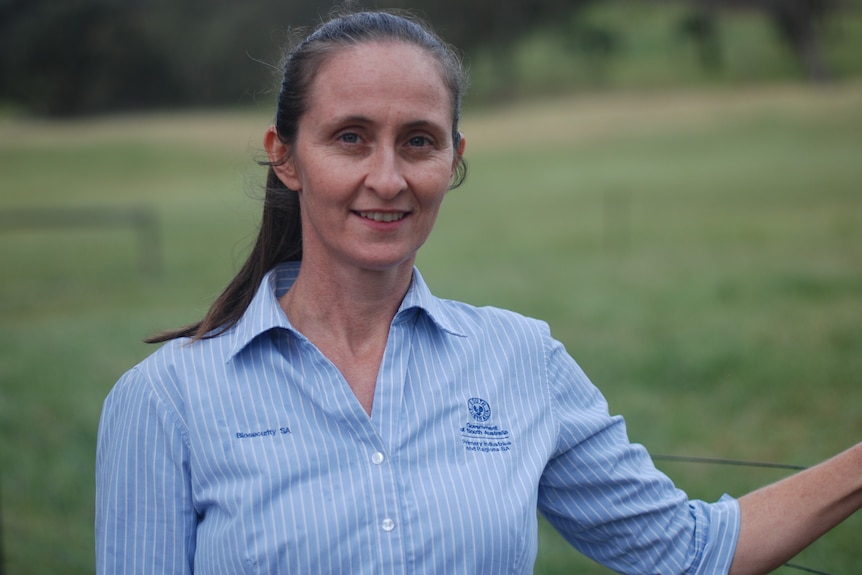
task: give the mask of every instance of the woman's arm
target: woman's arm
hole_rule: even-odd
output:
[[[122,573],[140,575],[189,575],[193,570],[196,518],[192,502],[189,467],[189,450],[186,438],[176,416],[135,368],[123,376],[105,401],[98,434],[96,477],[96,565],[98,574]]]
[[[862,442],[825,462],[740,498],[741,522],[739,539],[730,571],[730,575],[744,575],[768,573],[783,564],[823,534],[862,507]]]

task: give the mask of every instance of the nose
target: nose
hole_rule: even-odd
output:
[[[394,149],[388,146],[381,146],[376,149],[369,159],[368,171],[365,180],[366,186],[383,199],[393,199],[407,187],[407,183],[404,177],[402,161]]]

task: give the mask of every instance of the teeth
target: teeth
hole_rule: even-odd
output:
[[[392,212],[359,212],[359,215],[364,218],[370,219],[379,222],[393,222],[401,219],[406,215],[401,212],[394,213]]]

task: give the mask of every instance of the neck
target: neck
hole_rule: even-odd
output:
[[[313,265],[303,264],[293,287],[279,299],[281,306],[294,327],[315,343],[325,340],[343,350],[354,349],[377,343],[385,344],[389,326],[409,287],[412,276],[412,261],[392,270],[380,271],[319,269]]]
[[[364,410],[371,415],[378,371],[387,343],[390,325],[410,284],[412,276],[412,261],[408,264],[386,272],[329,273],[314,266],[303,263],[296,281],[289,291],[280,298],[281,306],[294,327],[313,343],[338,369],[353,391]]]

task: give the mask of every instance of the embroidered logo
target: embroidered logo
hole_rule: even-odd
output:
[[[510,432],[501,425],[492,420],[492,410],[489,403],[482,398],[474,397],[468,399],[467,404],[469,419],[460,429],[461,437],[465,450],[469,452],[498,453],[507,452],[512,449],[512,438]]]
[[[468,401],[468,409],[470,414],[475,421],[482,422],[487,422],[491,416],[491,408],[486,400],[479,398],[470,398]]]
[[[268,437],[274,437],[278,434],[285,435],[292,433],[289,427],[283,426],[276,429],[268,429],[248,431],[239,431],[235,432],[235,439],[241,439],[257,438]]]

